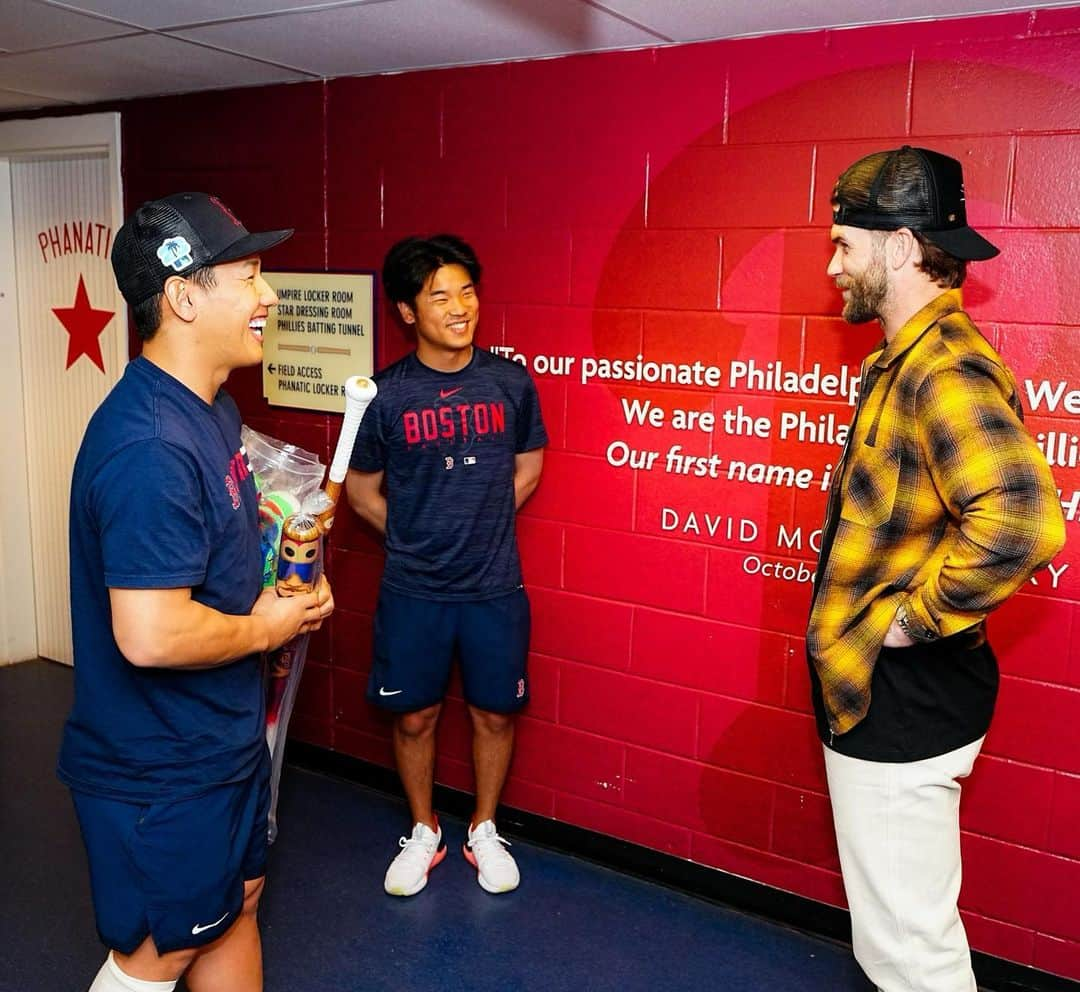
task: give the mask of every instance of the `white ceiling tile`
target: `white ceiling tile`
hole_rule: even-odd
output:
[[[878,23],[926,20],[1041,8],[1061,4],[1062,0],[1038,3],[1028,0],[968,0],[905,0],[901,5],[894,0],[830,0],[826,5],[800,4],[803,9],[804,27],[812,28],[847,27]]]
[[[10,111],[59,105],[64,102],[23,92],[13,92],[8,90],[0,89],[0,111]]]
[[[325,77],[530,58],[686,41],[1040,8],[1077,6],[1077,0],[755,0],[306,0],[0,0],[0,88],[5,88],[0,111],[40,106],[54,100],[77,103]],[[173,28],[172,37],[141,33],[140,27],[152,32]],[[133,32],[121,41],[117,33]]]
[[[785,0],[781,3],[742,2],[721,2],[713,0],[603,0],[604,7],[681,42],[861,25],[950,17],[1059,6],[1076,6],[1076,0],[923,0],[814,0]]]
[[[4,51],[12,52],[117,36],[129,30],[102,20],[28,0],[0,0],[0,42]]]
[[[138,35],[130,37],[71,46],[59,52],[55,50],[0,56],[0,88],[27,90],[56,99],[89,102],[138,96],[176,93],[233,86],[295,81],[309,77],[283,69],[158,35]]]
[[[657,43],[656,37],[577,0],[550,0],[542,5],[526,0],[397,0],[393,2],[284,15],[248,21],[217,24],[178,32],[179,36],[262,57],[326,76],[332,76],[545,56],[585,50],[640,46]]]
[[[669,0],[660,4],[653,0],[603,0],[606,7],[627,17],[678,42],[697,41],[712,38],[734,37],[776,30],[790,30],[804,4],[796,0],[786,0],[782,3],[740,2],[718,2],[714,0]]]
[[[282,11],[315,8],[328,8],[350,5],[395,2],[395,0],[227,0],[175,0],[171,2],[140,0],[62,0],[67,7],[112,17],[130,24],[148,28],[161,28],[276,13]]]

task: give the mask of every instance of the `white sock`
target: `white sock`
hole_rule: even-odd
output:
[[[136,978],[123,972],[116,963],[112,951],[109,955],[91,986],[88,992],[174,992],[178,980],[166,981],[149,981]]]

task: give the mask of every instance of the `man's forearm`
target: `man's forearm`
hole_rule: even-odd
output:
[[[1065,525],[1055,481],[1049,467],[1009,402],[1011,379],[998,365],[970,355],[963,363],[945,365],[928,376],[918,391],[919,435],[933,484],[955,526],[950,546],[935,555],[941,566],[924,570],[925,580],[911,592],[907,610],[914,623],[935,631],[944,637],[977,624],[1031,578],[1032,574],[1049,563],[1065,544]]]
[[[515,509],[519,509],[533,493],[538,486],[543,467],[544,450],[540,448],[516,454],[515,461],[513,479],[515,502]]]
[[[1064,543],[1064,521],[1054,492],[1045,494],[1042,500],[1024,500],[1024,507],[987,506],[985,501],[976,511],[966,514],[954,541],[939,570],[911,594],[905,608],[916,623],[946,636],[962,631],[980,622],[1025,584],[1036,571],[1048,564]]]
[[[381,535],[385,535],[388,515],[387,501],[383,489],[384,472],[363,473],[350,469],[346,476],[345,487],[346,496],[350,507],[359,517],[371,526]]]
[[[270,641],[270,627],[260,616],[224,614],[183,595],[144,595],[117,610],[116,600],[134,592],[130,590],[113,590],[113,630],[120,650],[131,663],[139,667],[196,668],[215,667],[267,649]],[[181,590],[170,591],[179,594]]]
[[[514,480],[515,504],[515,509],[520,509],[536,489],[539,483],[539,473],[531,477],[522,477],[519,475],[515,475]]]
[[[359,517],[371,526],[381,535],[385,535],[387,523],[387,500],[381,493],[363,500],[350,500],[350,506]]]

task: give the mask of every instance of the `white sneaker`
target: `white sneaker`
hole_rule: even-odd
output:
[[[511,891],[519,885],[520,875],[515,861],[506,849],[510,843],[499,836],[493,820],[486,820],[468,831],[468,837],[463,849],[464,857],[477,869],[479,885],[487,892],[498,893]]]
[[[410,896],[419,892],[427,885],[429,871],[441,862],[446,854],[446,848],[442,844],[442,832],[440,826],[437,833],[421,823],[416,823],[410,837],[401,837],[398,842],[402,850],[393,860],[385,875],[384,888],[387,893],[396,896]]]

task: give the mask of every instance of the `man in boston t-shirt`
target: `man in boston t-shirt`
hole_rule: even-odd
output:
[[[266,867],[269,785],[261,654],[319,626],[334,606],[327,585],[301,597],[279,598],[263,586],[256,489],[241,441],[239,411],[221,387],[232,370],[261,362],[263,326],[277,296],[262,276],[259,253],[288,238],[291,229],[251,234],[216,197],[183,192],[141,205],[117,233],[111,258],[119,288],[130,305],[143,350],[90,419],[76,462],[71,486],[70,541],[75,695],[58,762],[59,777],[71,788],[87,853],[97,928],[110,953],[89,992],[169,992],[183,973],[190,991],[261,992],[262,966],[256,912]]]
[[[409,803],[413,827],[387,871],[383,887],[392,895],[411,896],[426,886],[428,873],[445,855],[442,832],[432,806],[436,727],[454,655],[458,656],[472,725],[476,802],[463,855],[477,868],[479,884],[490,893],[510,891],[519,885],[519,872],[493,820],[512,755],[515,713],[529,700],[526,666],[530,621],[515,537],[515,513],[538,485],[546,436],[535,387],[525,367],[473,346],[479,311],[477,291],[481,268],[471,247],[455,236],[439,235],[429,239],[407,238],[390,249],[383,267],[384,290],[417,335],[417,349],[375,376],[379,391],[360,426],[347,481],[348,501],[357,514],[385,535],[386,561],[375,619],[374,656],[367,698],[396,714],[393,738],[396,761]]]

